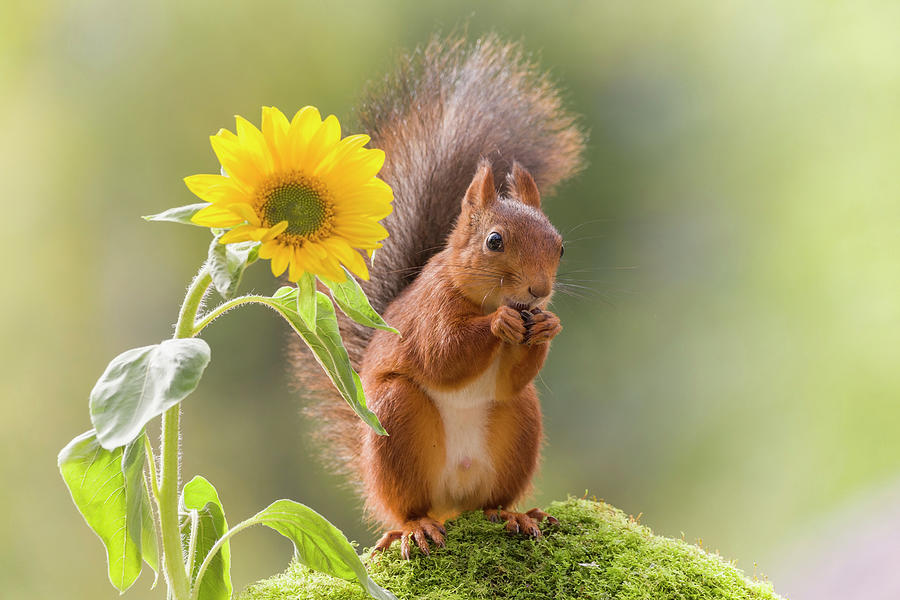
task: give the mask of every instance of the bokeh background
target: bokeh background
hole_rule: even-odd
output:
[[[895,598],[900,594],[900,263],[900,4],[888,1],[470,2],[155,2],[4,0],[0,6],[0,161],[3,239],[0,455],[0,578],[8,598],[115,598],[106,578],[102,546],[77,515],[55,467],[56,452],[88,427],[87,394],[112,355],[169,337],[183,290],[205,253],[210,236],[199,228],[142,222],[139,216],[194,201],[181,178],[218,169],[206,137],[242,114],[257,122],[261,104],[291,112],[310,103],[352,125],[353,105],[364,83],[389,70],[399,50],[466,23],[472,36],[491,29],[524,42],[567,91],[568,103],[591,132],[587,170],[544,206],[568,241],[562,274],[585,289],[553,302],[567,329],[555,344],[540,381],[549,437],[535,503],[587,493],[605,498],[663,534],[701,541],[794,599],[844,597]],[[283,496],[307,502],[364,545],[376,538],[361,522],[358,504],[315,461],[306,436],[315,425],[301,418],[283,356],[286,331],[274,314],[253,307],[234,313],[207,331],[214,358],[199,390],[185,403],[185,477],[202,472],[217,486],[232,523]],[[235,588],[283,569],[291,544],[270,531],[245,532],[233,542]],[[244,288],[270,292],[275,286],[264,266],[256,266]],[[135,599],[163,597],[146,572],[128,595]]]

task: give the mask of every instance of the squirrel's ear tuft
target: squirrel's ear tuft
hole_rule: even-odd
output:
[[[512,196],[524,203],[537,209],[541,209],[541,203],[539,191],[533,178],[529,172],[516,161],[513,164],[512,169],[507,177],[507,181]]]
[[[466,193],[463,201],[463,205],[473,209],[483,209],[487,208],[497,200],[497,191],[494,184],[493,171],[490,161],[486,158],[482,158],[479,163],[476,173]]]

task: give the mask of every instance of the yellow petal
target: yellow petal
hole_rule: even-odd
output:
[[[314,259],[308,248],[309,244],[305,244],[294,248],[292,253],[290,266],[289,279],[296,282],[304,272],[319,273],[321,270],[321,266],[318,260]]]
[[[357,236],[377,241],[388,237],[388,232],[384,227],[377,223],[356,222],[351,224],[343,223],[336,225],[335,232],[337,235],[343,237],[345,233],[349,236]]]
[[[357,236],[344,235],[340,236],[352,247],[360,249],[372,249],[381,247],[383,245],[378,241]]]
[[[312,256],[319,260],[323,260],[328,257],[328,253],[326,249],[319,243],[309,243],[305,244]]]
[[[296,255],[297,250],[296,247],[290,259],[289,266],[289,270],[288,279],[295,282],[298,281],[305,271],[301,263],[297,260]]]
[[[253,225],[258,226],[260,225],[260,218],[250,205],[245,202],[239,202],[227,203],[223,202],[222,204],[230,210],[242,216],[247,221]]]
[[[254,239],[253,233],[257,231],[257,227],[253,225],[243,225],[234,228],[227,232],[220,238],[219,242],[223,244],[238,242],[250,241]]]
[[[271,262],[271,269],[274,276],[279,277],[287,268],[291,254],[291,247],[279,246],[272,257]]]
[[[263,242],[267,242],[273,239],[285,231],[289,225],[288,221],[284,220],[271,227],[266,234],[262,239]]]
[[[370,201],[377,202],[385,202],[390,203],[394,199],[393,190],[386,183],[379,179],[373,177],[368,181],[352,189],[345,190],[339,199],[341,203],[362,204]]]
[[[288,134],[288,152],[286,158],[286,165],[296,169],[304,164],[308,146],[311,139],[321,124],[321,118],[319,112],[315,107],[307,106],[297,112],[291,122]]]
[[[259,180],[263,175],[257,167],[254,160],[241,145],[237,137],[229,131],[224,129],[209,138],[213,149],[222,166],[231,177],[236,179],[242,184],[251,188],[255,187]]]
[[[317,108],[313,106],[305,106],[297,111],[291,121],[291,127],[296,127],[308,122],[310,123],[314,121],[318,124],[322,120],[319,112]]]
[[[192,193],[209,202],[215,202],[222,201],[226,199],[237,199],[245,196],[244,190],[238,185],[234,179],[220,175],[210,174],[198,174],[184,178],[185,183]]]
[[[194,214],[190,221],[198,225],[209,227],[231,227],[243,223],[244,221],[243,217],[237,215],[233,212],[220,206],[211,204]]]
[[[246,119],[238,115],[235,116],[237,135],[241,144],[252,158],[258,170],[265,174],[271,174],[274,170],[272,156],[269,150],[262,132]]]
[[[330,115],[324,119],[308,144],[307,151],[304,161],[312,169],[329,153],[340,140],[340,126],[338,120],[334,115]]]
[[[263,243],[260,247],[259,253],[259,257],[263,259],[271,259],[276,253],[283,245],[276,241],[269,241]]]
[[[344,282],[346,279],[346,274],[336,259],[332,257],[327,257],[320,261],[319,272],[325,277],[335,282]]]
[[[321,176],[329,172],[370,141],[369,135],[359,134],[349,136],[340,141],[327,156],[326,155],[312,173],[317,176]]]
[[[364,279],[369,279],[368,270],[362,257],[357,251],[353,249],[343,240],[339,238],[331,238],[322,242],[323,245],[351,271],[355,274]]]
[[[284,168],[287,148],[287,137],[290,124],[285,116],[279,109],[272,107],[262,107],[262,133],[277,171]]]
[[[359,205],[349,208],[342,206],[336,204],[334,210],[337,219],[342,222],[346,220],[359,220],[379,221],[391,214],[393,205],[385,203],[371,203],[364,205]]]
[[[385,153],[379,149],[359,149],[354,155],[332,169],[325,178],[328,185],[338,195],[352,192],[372,179],[381,169],[385,160]]]

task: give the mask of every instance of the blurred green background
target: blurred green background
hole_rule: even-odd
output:
[[[352,108],[363,84],[387,71],[399,51],[467,21],[472,36],[491,29],[525,43],[566,90],[570,105],[590,131],[589,168],[544,206],[568,241],[562,274],[587,288],[580,297],[558,295],[554,305],[566,326],[540,378],[548,438],[535,503],[588,491],[636,515],[660,533],[702,541],[747,569],[790,580],[800,558],[793,549],[824,523],[858,518],[853,506],[900,482],[900,52],[900,4],[893,2],[516,2],[480,3],[364,2],[3,2],[0,6],[0,156],[6,253],[0,309],[2,369],[0,575],[9,598],[113,598],[100,543],[80,520],[56,470],[56,452],[89,426],[86,396],[110,358],[123,350],[168,338],[185,286],[204,255],[210,236],[201,229],[143,222],[138,216],[194,201],[181,178],[218,169],[207,138],[239,113],[258,123],[261,104],[291,112],[310,103],[352,125]],[[232,523],[284,496],[310,504],[364,545],[376,538],[360,521],[358,504],[314,461],[297,393],[291,391],[283,354],[286,332],[274,314],[249,307],[208,329],[214,360],[185,411],[184,475],[204,474],[217,486]],[[262,529],[243,534],[233,542],[235,588],[283,569],[290,556],[290,542]],[[264,267],[256,266],[245,287],[269,292],[276,286]],[[128,596],[162,598],[145,573]],[[792,595],[803,597],[802,583],[793,582]]]

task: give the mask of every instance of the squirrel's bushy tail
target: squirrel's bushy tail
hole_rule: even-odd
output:
[[[580,169],[585,137],[572,114],[564,109],[558,90],[526,55],[519,44],[506,42],[490,34],[471,44],[462,37],[433,37],[428,44],[401,58],[397,71],[370,87],[359,109],[360,130],[373,137],[369,146],[384,149],[387,159],[379,176],[391,186],[395,195],[392,214],[383,222],[390,235],[373,260],[370,281],[361,283],[374,308],[380,313],[415,277],[431,256],[441,250],[458,214],[462,198],[482,156],[491,159],[496,180],[503,182],[515,159],[532,174],[543,195]],[[312,398],[305,411],[317,422],[317,428],[326,443],[329,461],[340,471],[353,475],[360,438],[359,420],[339,396],[319,366],[304,353],[299,342],[295,370],[304,395]],[[343,318],[340,327],[351,359],[357,368],[373,331]]]

